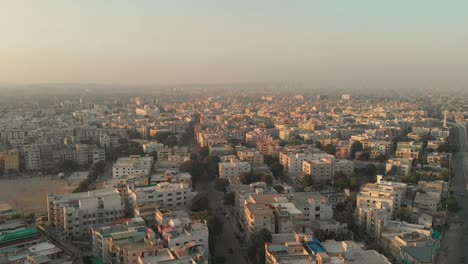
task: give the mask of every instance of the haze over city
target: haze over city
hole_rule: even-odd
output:
[[[51,83],[133,85],[258,83],[292,82],[305,84],[318,88],[333,88],[402,89],[422,87],[433,89],[463,89],[468,83],[466,72],[468,65],[468,39],[466,10],[468,5],[467,1],[348,1],[344,2],[324,1],[91,1],[13,1],[5,0],[0,2],[0,33],[2,37],[0,44],[0,80],[1,84],[46,84]]]
[[[468,263],[468,159],[468,52],[468,1],[332,1],[326,0],[190,1],[0,0],[0,264],[399,264],[443,264]]]

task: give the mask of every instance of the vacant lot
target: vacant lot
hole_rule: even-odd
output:
[[[46,197],[48,193],[62,194],[69,193],[74,189],[74,185],[69,185],[64,179],[59,179],[55,176],[37,176],[32,178],[0,179],[0,202],[4,202],[9,204],[19,213],[31,213],[33,212],[39,214],[46,213],[47,208]]]

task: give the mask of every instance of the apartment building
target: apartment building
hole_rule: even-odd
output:
[[[333,170],[333,175],[334,175],[339,172],[341,172],[348,177],[352,176],[354,173],[354,161],[342,159],[334,159],[333,166],[334,166]]]
[[[237,156],[240,160],[248,162],[250,165],[255,166],[263,165],[264,159],[263,155],[257,150],[255,149],[243,149],[245,150],[241,150],[237,151]]]
[[[47,199],[48,224],[61,231],[68,237],[79,237],[90,233],[90,228],[95,225],[100,225],[112,222],[124,218],[124,209],[119,192],[115,189],[104,189],[100,190],[64,195],[60,195],[48,194]]]
[[[32,144],[30,145],[24,145],[22,146],[23,150],[25,168],[28,172],[29,171],[41,170],[42,166],[41,165],[41,150],[38,144]]]
[[[302,174],[305,175],[311,175],[315,182],[316,181],[324,181],[332,179],[334,175],[333,174],[333,158],[327,157],[325,158],[309,160],[303,160],[302,165]]]
[[[393,172],[397,174],[397,175],[408,176],[411,172],[413,159],[411,158],[392,158],[387,161],[386,166],[386,172],[388,173],[393,171],[396,167],[396,171]]]
[[[218,164],[219,172],[219,177],[228,179],[236,177],[242,175],[242,174],[250,172],[251,168],[251,166],[248,162],[242,161],[240,161],[236,159],[232,159],[229,161],[221,162]]]
[[[282,202],[278,203],[273,203],[270,205],[274,208],[275,226],[274,233],[289,233],[298,230],[302,230],[304,219],[304,215],[302,211],[298,210],[294,204],[290,202]]]
[[[144,235],[147,228],[143,219],[139,218],[133,218],[110,224],[97,226],[93,226],[91,229],[93,252],[93,256],[97,257],[105,263],[111,263],[112,257],[111,247],[109,249],[109,243],[112,239],[114,244],[117,243],[130,240],[137,240],[142,239]]]
[[[112,170],[113,172],[113,178],[120,178],[135,175],[148,175],[151,173],[151,169],[153,164],[153,156],[146,157],[142,157],[138,155],[132,155],[127,158],[119,158],[113,166]]]
[[[256,149],[260,152],[259,153],[265,156],[269,156],[278,157],[279,144],[275,141],[271,140],[265,140],[261,141],[257,141],[256,145]]]
[[[377,175],[377,183],[368,183],[363,186],[357,196],[357,210],[358,216],[357,221],[361,226],[365,227],[370,235],[376,235],[380,234],[380,230],[387,220],[392,219],[395,213],[401,206],[402,201],[407,189],[407,185],[403,183],[383,181],[381,175]]]
[[[417,143],[413,141],[409,142],[398,142],[397,146],[396,155],[397,158],[407,158],[418,159],[421,151],[422,151],[422,143]]]
[[[180,247],[185,245],[191,243],[195,246],[197,246],[199,251],[203,251],[205,254],[203,255],[209,255],[209,233],[206,221],[202,220],[192,220],[188,218],[175,218],[170,220],[166,226],[161,229],[161,234],[164,241],[165,241],[168,248]]]
[[[264,228],[268,230],[274,234],[275,226],[274,212],[271,205],[262,203],[260,204],[249,204],[244,205],[245,213],[244,211],[246,227],[248,232],[253,232],[258,231]]]
[[[149,153],[157,152],[165,148],[164,144],[156,142],[147,142],[143,144],[142,145],[142,146],[144,153],[151,154]]]
[[[135,186],[134,190],[128,190],[129,207],[129,211],[132,212],[137,204],[157,203],[159,206],[168,208],[181,207],[185,207],[189,205],[192,199],[196,194],[192,189],[188,182],[172,183],[167,182],[164,182],[153,185],[139,186]]]
[[[316,221],[327,221],[332,220],[333,216],[333,211],[332,206],[326,197],[317,192],[297,192],[293,194],[291,201],[304,215],[303,219],[305,224],[310,223]]]
[[[8,150],[1,152],[0,153],[0,164],[2,165],[4,172],[8,173],[11,172],[18,172],[19,170],[19,151],[15,149],[11,149],[13,150]]]

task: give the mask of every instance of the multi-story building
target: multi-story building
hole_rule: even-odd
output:
[[[31,144],[31,145],[23,145],[24,161],[25,168],[28,172],[29,171],[41,170],[42,166],[41,165],[41,151],[39,145],[35,144]]]
[[[325,158],[309,160],[303,160],[302,165],[302,171],[303,175],[311,175],[315,182],[316,181],[324,181],[332,179],[334,175],[333,170],[333,161],[334,159],[330,157]]]
[[[422,150],[422,143],[416,143],[413,141],[409,142],[398,142],[397,146],[396,155],[397,158],[407,158],[418,159],[420,154]]]
[[[218,165],[219,169],[219,177],[222,178],[226,178],[228,179],[236,177],[242,175],[242,174],[250,172],[251,168],[251,166],[248,162],[242,161],[240,161],[236,159],[231,159],[230,161],[222,162],[221,161]]]
[[[248,232],[252,232],[260,230],[264,228],[268,230],[274,234],[275,226],[274,212],[271,205],[262,203],[260,204],[249,204],[244,205],[245,213],[244,211],[246,227]]]
[[[399,175],[407,176],[411,173],[413,159],[411,158],[392,158],[387,161],[386,166],[386,173],[391,172],[395,173]]]
[[[258,150],[254,149],[243,149],[245,150],[241,150],[237,151],[237,156],[240,160],[248,162],[250,165],[255,166],[262,165],[264,160],[263,161],[263,156]]]
[[[64,195],[59,195],[49,194],[47,197],[47,203],[48,221],[49,225],[63,232],[68,237],[79,237],[90,233],[90,228],[96,225],[107,224],[120,219],[124,218],[124,209],[119,192],[115,189],[104,189],[100,190]]]
[[[148,143],[144,143],[142,146],[144,152],[149,154],[155,152],[157,152],[165,148],[164,144],[156,142],[146,142]]]
[[[127,158],[119,158],[113,166],[113,178],[120,178],[128,176],[137,175],[148,175],[151,173],[151,169],[153,164],[153,156],[147,157],[142,157],[138,155],[132,155]]]
[[[269,156],[278,157],[278,153],[279,145],[276,141],[270,140],[264,140],[262,141],[258,141],[256,144],[256,148],[259,152],[261,154],[265,156]]]
[[[292,197],[291,201],[296,207],[298,209],[303,212],[304,217],[303,219],[305,224],[316,221],[327,221],[333,219],[333,211],[332,206],[326,197],[316,192],[296,192]]]
[[[334,175],[339,172],[341,172],[348,177],[353,175],[354,173],[354,161],[347,160],[343,159],[335,159],[333,163],[334,169],[333,173]]]
[[[357,196],[357,200],[358,224],[367,228],[369,234],[377,234],[379,230],[378,219],[383,223],[394,216],[395,212],[401,207],[402,200],[406,192],[407,185],[403,183],[383,181],[381,175],[377,175],[377,183],[368,183],[363,186]]]
[[[111,249],[109,243],[112,239],[114,244],[125,241],[132,240],[138,240],[143,238],[147,228],[143,219],[139,218],[133,218],[119,223],[95,226],[91,228],[93,251],[93,256],[97,257],[105,263],[111,263],[112,258],[112,254]]]
[[[105,134],[100,134],[99,137],[99,146],[103,148],[110,148],[111,146],[111,137],[109,135]]]
[[[297,209],[293,203],[289,202],[285,203],[281,202],[279,203],[275,203],[271,204],[274,209],[275,223],[275,233],[289,233],[298,230],[302,230],[304,220],[304,216],[303,212]]]
[[[204,251],[206,253],[203,255],[209,255],[209,233],[206,221],[195,221],[188,218],[176,218],[170,220],[166,226],[161,229],[161,234],[163,239],[166,243],[168,248],[180,247],[185,245],[192,242],[195,246],[198,246],[200,251]]]
[[[18,172],[19,170],[19,151],[15,149],[11,149],[13,150],[9,150],[1,152],[0,153],[0,162],[3,162],[3,168],[6,173],[11,172]]]
[[[139,186],[135,186],[134,190],[128,190],[129,208],[131,212],[132,212],[136,205],[141,204],[152,203],[156,203],[162,207],[166,207],[170,208],[177,207],[185,207],[189,205],[192,199],[196,194],[192,189],[188,182],[172,183],[167,182],[164,182],[153,185]]]

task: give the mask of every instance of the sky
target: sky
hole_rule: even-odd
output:
[[[168,0],[114,0],[110,1],[88,0],[0,0],[0,83],[14,84],[57,83],[85,83],[131,85],[285,82],[302,83],[315,87],[420,88],[464,87],[468,85],[468,1],[397,0],[389,1],[363,0],[287,0],[194,0],[190,1]]]

